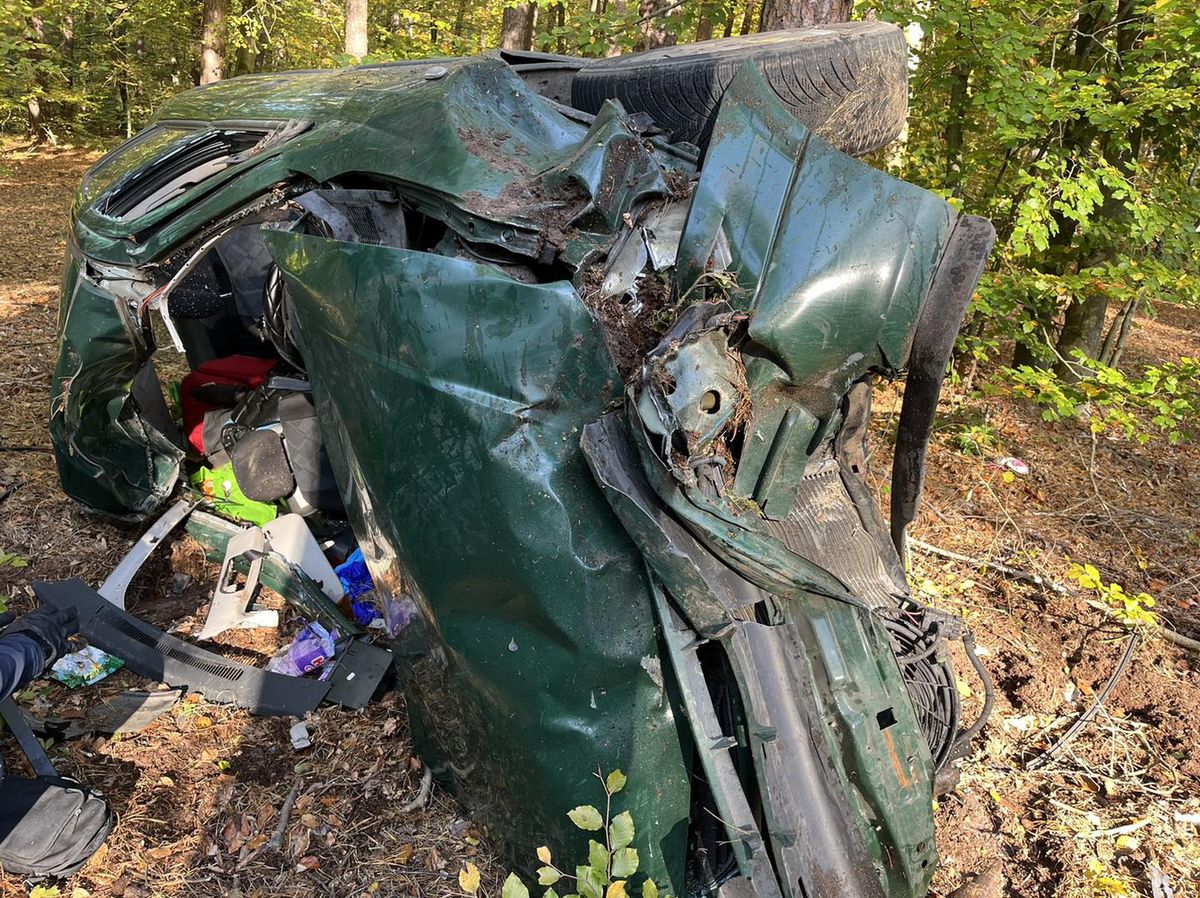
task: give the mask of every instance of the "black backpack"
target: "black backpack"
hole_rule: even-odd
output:
[[[6,776],[4,766],[0,759],[0,868],[6,873],[37,879],[66,877],[78,871],[106,840],[115,823],[115,816],[102,795],[73,780],[59,776],[48,756],[32,732],[23,714],[10,697],[0,701],[0,715],[7,724],[38,776],[34,779]]]
[[[0,867],[6,873],[34,878],[65,877],[77,872],[98,849],[108,836],[115,823],[114,815],[103,797],[77,782],[61,777],[42,777],[31,779],[9,776],[0,781]]]

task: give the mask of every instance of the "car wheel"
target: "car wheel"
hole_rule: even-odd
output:
[[[754,62],[785,106],[807,126],[847,154],[860,155],[882,147],[898,136],[906,113],[908,50],[901,29],[885,22],[856,22],[787,31],[771,32],[658,49],[588,63],[575,77],[572,86],[572,106],[595,114],[607,99],[617,99],[628,112],[646,112],[676,140],[706,146],[724,90],[748,59]]]

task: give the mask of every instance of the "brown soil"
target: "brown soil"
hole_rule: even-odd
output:
[[[997,687],[997,707],[955,791],[937,802],[941,862],[933,891],[943,897],[999,860],[1002,894],[1038,897],[1151,894],[1151,868],[1163,870],[1178,896],[1200,894],[1200,674],[1197,660],[1151,636],[1096,721],[1046,768],[1028,773],[1022,761],[1048,745],[1103,687],[1121,650],[1125,631],[1080,595],[1058,595],[983,569],[916,552],[912,572],[926,600],[966,617]],[[286,721],[254,718],[191,697],[139,735],[53,746],[60,768],[105,790],[121,818],[106,848],[61,894],[78,896],[221,895],[458,895],[456,871],[469,859],[483,869],[485,894],[497,894],[500,871],[462,809],[436,787],[430,808],[405,815],[398,808],[415,795],[422,770],[411,749],[402,699],[394,694],[360,714],[325,708],[310,718],[314,747],[298,754],[290,747]],[[913,535],[940,547],[1062,580],[1070,559],[1095,564],[1107,580],[1156,596],[1162,613],[1184,632],[1200,637],[1200,447],[1096,439],[1078,424],[1043,425],[1035,409],[1010,399],[968,400],[949,390],[930,459],[926,503]],[[0,550],[28,560],[28,567],[0,566],[0,597],[19,611],[32,607],[31,581],[75,576],[97,584],[138,535],[84,515],[60,493],[44,429],[54,345],[55,301],[68,199],[93,154],[67,148],[25,155],[5,145],[0,166],[0,388]],[[184,540],[149,567],[129,595],[139,613],[159,621],[198,621],[215,571]],[[1137,364],[1197,354],[1200,315],[1164,308],[1154,320],[1140,320],[1125,358]],[[122,670],[94,688],[70,691],[41,681],[21,695],[23,703],[60,714],[140,681]],[[954,430],[975,421],[995,430],[982,457],[968,456],[954,446]],[[257,853],[275,829],[280,807],[293,784],[301,794],[280,850]],[[876,415],[881,457],[897,412],[896,391],[882,389]],[[261,633],[223,649],[249,661],[268,655],[277,636]],[[1018,455],[1031,465],[1030,475],[1008,479],[988,462],[1001,455]],[[980,688],[959,657],[965,715],[979,708]],[[0,898],[23,894],[19,881],[0,878]],[[186,571],[193,578],[176,593],[173,572]],[[16,756],[11,739],[1,737],[0,753]]]

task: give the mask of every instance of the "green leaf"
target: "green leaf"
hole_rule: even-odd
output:
[[[604,886],[604,881],[591,866],[578,866],[576,870],[576,878],[581,898],[603,898]]]
[[[647,878],[642,886],[642,898],[658,898],[659,891],[656,885],[652,879]]]
[[[555,867],[549,866],[543,866],[538,869],[538,884],[544,886],[550,886],[557,882],[561,877],[561,873]]]
[[[603,819],[598,811],[594,806],[586,805],[580,805],[568,812],[568,816],[578,828],[588,831],[596,831],[603,828]]]
[[[626,785],[627,777],[618,768],[609,773],[605,783],[607,791],[611,794],[619,793]]]
[[[501,894],[501,898],[529,898],[529,893],[528,889],[516,874],[510,873],[503,885]]]
[[[543,898],[559,898],[559,897],[553,888],[548,888],[543,894]]]
[[[638,851],[634,848],[627,847],[618,849],[613,853],[611,875],[614,879],[631,877],[637,871],[639,863]]]
[[[606,847],[602,844],[594,840],[589,840],[588,849],[589,866],[600,874],[601,878],[607,878],[608,874],[609,853]]]
[[[635,830],[633,819],[629,812],[625,811],[614,817],[609,828],[609,844],[614,851],[629,846],[633,841]]]

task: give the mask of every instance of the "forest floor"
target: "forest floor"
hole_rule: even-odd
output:
[[[1080,423],[1044,424],[1033,406],[1011,398],[969,399],[951,386],[930,456],[925,505],[912,532],[925,543],[975,559],[966,564],[916,550],[912,576],[925,600],[965,617],[996,686],[996,707],[954,790],[936,803],[940,860],[933,893],[943,897],[982,873],[981,896],[1170,895],[1153,882],[1168,883],[1176,896],[1200,895],[1200,660],[1149,634],[1094,722],[1048,765],[1032,772],[1024,766],[1091,704],[1115,668],[1129,632],[1064,577],[1070,562],[1089,563],[1129,593],[1149,592],[1176,630],[1200,638],[1200,446],[1096,438]],[[465,810],[436,788],[426,809],[404,813],[399,808],[417,794],[422,769],[410,746],[402,697],[393,694],[360,713],[324,707],[309,719],[313,748],[295,752],[284,720],[257,718],[191,696],[136,736],[73,740],[52,746],[59,768],[105,791],[121,820],[102,852],[61,890],[64,897],[458,895],[457,871],[469,860],[483,870],[483,893],[496,895],[502,871]],[[0,539],[0,599],[20,612],[33,606],[30,582],[72,576],[99,583],[139,534],[85,515],[60,492],[46,432],[58,284],[70,196],[95,154],[67,147],[30,154],[0,146]],[[194,622],[217,570],[183,537],[149,566],[130,592],[130,606],[150,618],[165,611]],[[1139,321],[1125,360],[1132,365],[1200,354],[1200,314],[1162,308],[1155,319]],[[90,700],[139,683],[122,670],[100,685],[73,690],[42,680],[20,695],[26,707],[69,717]],[[897,412],[897,388],[879,390],[876,430],[885,440]],[[961,657],[957,666],[966,717],[980,707],[980,686]],[[266,847],[293,786],[299,797],[278,851]],[[1060,592],[1000,574],[997,562],[1071,587]],[[229,650],[260,662],[275,646],[244,643]],[[1023,458],[1030,473],[1016,476],[995,463],[1003,455]],[[0,876],[0,898],[24,893],[18,880]],[[16,746],[4,735],[0,752],[12,760]],[[875,474],[886,508],[886,469]],[[170,606],[151,606],[170,587]]]

